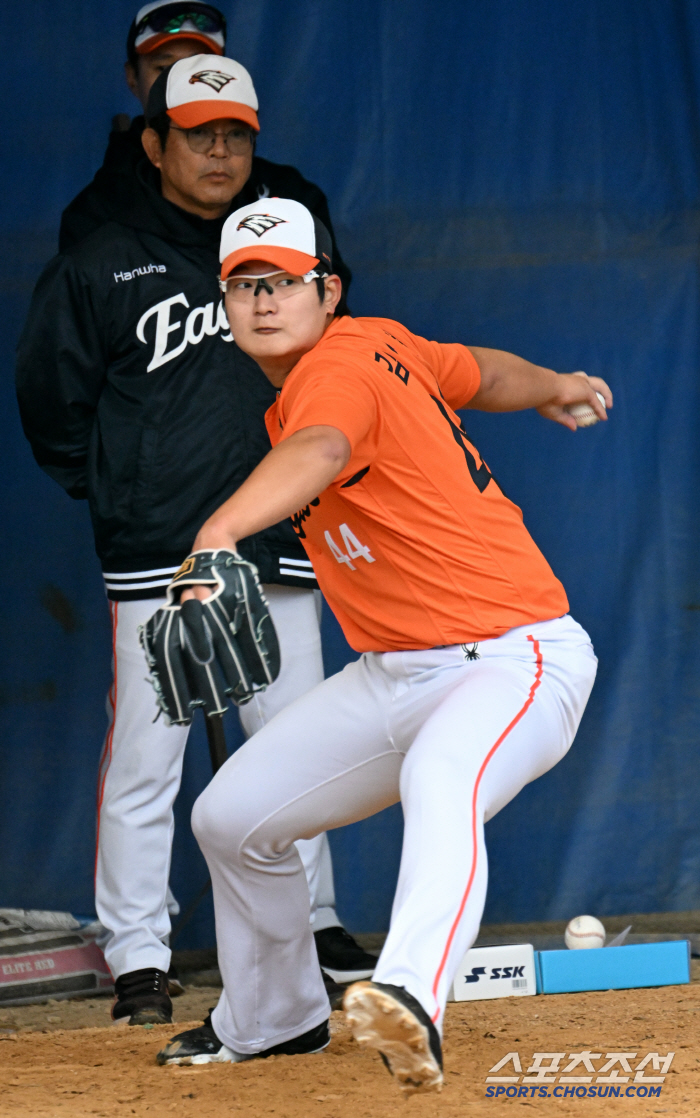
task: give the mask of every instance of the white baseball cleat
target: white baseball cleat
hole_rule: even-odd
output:
[[[443,1069],[440,1039],[434,1024],[418,1001],[402,987],[371,982],[357,982],[349,988],[344,998],[344,1007],[355,1038],[359,1044],[366,1044],[378,1050],[385,1064],[406,1094],[429,1090],[441,1091],[443,1084]]]

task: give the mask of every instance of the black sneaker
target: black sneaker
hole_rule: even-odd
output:
[[[343,927],[335,926],[314,933],[319,961],[322,968],[334,981],[342,983],[353,982],[371,977],[377,965],[377,958],[363,950],[355,940]]]
[[[185,993],[185,989],[181,982],[177,971],[174,965],[171,962],[167,975],[168,992],[171,998],[179,997]]]
[[[164,972],[154,968],[147,968],[126,973],[118,977],[115,983],[116,1000],[112,1007],[111,1013],[114,1024],[142,1025],[149,1024],[166,1024],[172,1022],[172,1005],[168,990],[168,978]]]
[[[323,969],[321,972],[332,1011],[340,1011],[343,1007],[343,999],[347,988],[335,982]]]
[[[443,1083],[443,1066],[440,1040],[435,1026],[422,1006],[404,987],[362,981],[350,987],[345,996],[344,1007],[356,1041],[378,1049],[385,1064],[407,1095],[420,1090],[441,1090]]]
[[[315,1028],[298,1037],[284,1042],[256,1054],[241,1054],[233,1051],[223,1044],[215,1034],[209,1014],[202,1026],[181,1033],[172,1038],[157,1055],[156,1060],[159,1065],[196,1065],[217,1062],[242,1062],[257,1058],[265,1058],[275,1055],[296,1055],[313,1054],[319,1052],[329,1044],[330,1038],[328,1021],[323,1022]]]

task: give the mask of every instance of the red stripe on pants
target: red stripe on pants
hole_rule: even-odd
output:
[[[433,996],[437,999],[437,991],[457,929],[469,897],[475,875],[477,862],[477,800],[481,781],[488,764],[499,748],[533,703],[535,694],[541,682],[543,671],[543,659],[538,641],[530,635],[526,638],[532,642],[536,658],[536,673],[527,698],[523,706],[497,740],[482,763],[475,783],[472,800],[472,835],[473,849],[471,869],[467,885],[456,916],[451,927],[443,954],[432,987]],[[439,1015],[439,1006],[432,1018],[434,1023]]]

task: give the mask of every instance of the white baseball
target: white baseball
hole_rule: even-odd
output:
[[[592,426],[598,422],[599,418],[589,404],[577,404],[566,406],[564,410],[566,411],[575,419],[577,427],[581,428]],[[605,409],[606,407],[605,400],[601,393],[596,392],[597,397]]]
[[[573,918],[569,923],[565,932],[565,942],[567,948],[572,949],[602,948],[605,943],[605,929],[602,923],[596,918],[589,915],[584,915]]]

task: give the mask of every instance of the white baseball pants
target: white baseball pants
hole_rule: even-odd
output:
[[[103,947],[107,961],[114,976],[151,966],[167,972],[171,953],[166,941],[171,927],[169,913],[178,911],[168,887],[174,826],[173,804],[179,788],[189,727],[167,726],[162,716],[154,721],[157,709],[137,631],[163,603],[155,599],[112,603],[114,680],[107,702],[110,723],[102,756],[98,784],[98,829],[95,883],[97,917],[109,931]],[[268,584],[264,587],[282,649],[282,671],[273,685],[238,711],[245,734],[251,736],[288,703],[323,680],[317,591]],[[298,848],[310,882],[306,893],[307,923],[309,919],[309,891],[314,931],[340,923],[335,916],[332,869],[327,837],[320,833]]]
[[[309,927],[306,882],[294,841],[362,819],[401,799],[405,822],[402,857],[389,934],[373,980],[403,986],[419,1001],[440,1028],[448,991],[463,955],[477,935],[486,894],[487,866],[483,825],[527,784],[555,765],[571,745],[592,687],[597,663],[588,636],[570,616],[513,630],[477,646],[478,660],[462,645],[424,651],[368,653],[288,706],[230,758],[196,802],[192,818],[194,832],[207,859],[213,883],[219,959],[225,989],[212,1017],[216,1034],[232,1050],[249,1055],[299,1035],[327,1019],[329,1008]]]

